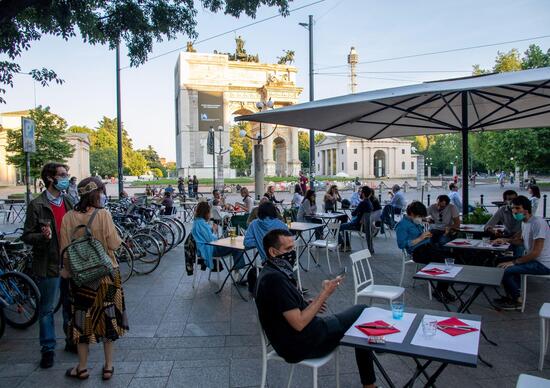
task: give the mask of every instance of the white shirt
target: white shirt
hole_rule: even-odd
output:
[[[451,191],[448,195],[451,201],[451,205],[452,204],[460,211],[458,212],[462,211],[462,202],[460,196],[460,194],[456,191]]]
[[[539,198],[532,196],[530,199],[532,207],[532,212],[531,210],[532,215],[536,215],[539,203]]]
[[[294,193],[291,203],[292,207],[300,207],[304,197],[298,193],[296,193],[298,192]]]
[[[547,223],[542,217],[533,216],[526,222],[522,222],[522,237],[526,250],[526,254],[533,250],[535,240],[540,239],[544,239],[544,245],[540,255],[535,259],[548,268],[550,268],[550,228]]]

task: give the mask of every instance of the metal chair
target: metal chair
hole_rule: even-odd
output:
[[[515,388],[550,388],[550,380],[545,379],[540,377],[533,376],[525,374],[520,374]]]
[[[401,288],[403,285],[404,277],[407,265],[415,265],[415,272],[417,272],[425,265],[418,263],[414,262],[411,255],[408,253],[406,249],[402,249],[402,267],[400,280],[399,285]],[[427,282],[428,286],[428,290],[429,300],[432,300],[432,293],[431,284]],[[413,278],[413,288],[415,284],[415,281]]]
[[[341,266],[341,261],[339,252],[338,241],[338,237],[340,229],[340,221],[332,221],[327,224],[327,228],[328,232],[324,240],[316,240],[311,243],[311,246],[315,248],[324,248],[325,250],[328,268],[330,273],[332,273],[329,256],[329,251],[335,251],[337,255],[340,266]],[[307,266],[309,270],[310,256],[308,255],[308,262]]]
[[[375,285],[372,271],[369,260],[371,256],[370,252],[367,248],[358,252],[350,254],[350,258],[352,262],[353,269],[354,291],[354,304],[357,304],[357,300],[359,296],[363,296],[367,297],[371,300],[375,298],[388,300],[391,305],[391,301],[403,295],[404,291],[404,288],[399,286],[381,285]]]
[[[291,388],[292,379],[294,371],[296,365],[300,365],[312,368],[313,372],[313,388],[318,388],[318,369],[326,364],[334,358],[336,363],[336,387],[340,388],[339,377],[339,360],[338,347],[329,354],[323,357],[312,359],[307,359],[295,364],[291,364],[291,368],[287,385],[287,388]],[[258,317],[258,323],[260,330],[262,353],[262,365],[261,388],[265,388],[267,377],[267,362],[270,360],[274,360],[286,363],[284,359],[277,354],[275,350],[268,350],[269,343]]]
[[[541,372],[544,364],[544,359],[547,352],[548,347],[548,343],[550,332],[550,325],[545,321],[550,321],[550,303],[544,303],[539,311],[540,323],[540,332],[541,336],[540,341],[539,369]]]
[[[521,277],[521,281],[522,299],[522,303],[521,312],[524,312],[525,307],[526,303],[527,293],[527,283],[528,277],[533,277],[537,278],[550,279],[550,275],[542,275],[526,274],[522,274]]]

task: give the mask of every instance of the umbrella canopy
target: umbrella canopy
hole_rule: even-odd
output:
[[[469,131],[500,130],[519,128],[533,128],[550,126],[550,67],[536,69],[430,82],[420,84],[348,95],[294,105],[250,115],[240,116],[235,120],[271,123],[318,130],[369,139],[374,139],[444,133],[462,133],[464,214],[467,214],[468,196],[468,140],[467,135]]]

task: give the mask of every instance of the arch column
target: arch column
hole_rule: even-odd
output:
[[[286,128],[289,140],[287,144],[287,148],[288,152],[287,157],[288,165],[287,170],[287,174],[291,176],[298,176],[299,172],[301,169],[301,162],[299,159],[299,151],[298,128]]]
[[[275,176],[275,162],[273,159],[273,136],[269,136],[268,138],[263,139],[262,143],[263,145],[264,167],[264,176]],[[273,125],[269,124],[262,124],[262,135],[265,136],[269,135],[273,130]]]

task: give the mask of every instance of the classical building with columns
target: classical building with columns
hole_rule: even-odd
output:
[[[347,136],[336,135],[328,136],[316,145],[316,152],[317,174],[323,176],[334,176],[340,173],[345,173],[351,177],[368,178],[380,178],[384,177],[395,178],[404,178],[415,177],[417,173],[417,163],[418,155],[413,154],[412,141],[403,139],[393,138],[375,140],[371,141]]]
[[[216,161],[207,151],[209,127],[213,127],[215,131],[214,150],[218,153],[221,139],[221,151],[228,150],[230,127],[235,124],[233,120],[235,116],[259,112],[256,102],[271,100],[276,108],[297,103],[302,89],[295,84],[297,68],[287,64],[271,64],[259,63],[257,57],[247,55],[242,47],[243,41],[237,38],[237,54],[198,53],[191,49],[180,53],[175,68],[175,116],[176,160],[179,176],[196,175],[200,177],[211,177],[214,166],[219,170],[220,160]],[[252,136],[256,137],[260,130],[263,136],[272,135],[263,140],[263,167],[266,176],[284,176],[297,175],[301,165],[298,150],[298,128],[252,123]],[[225,153],[222,160],[224,177],[234,176],[234,171],[229,168],[230,160],[229,153]]]

